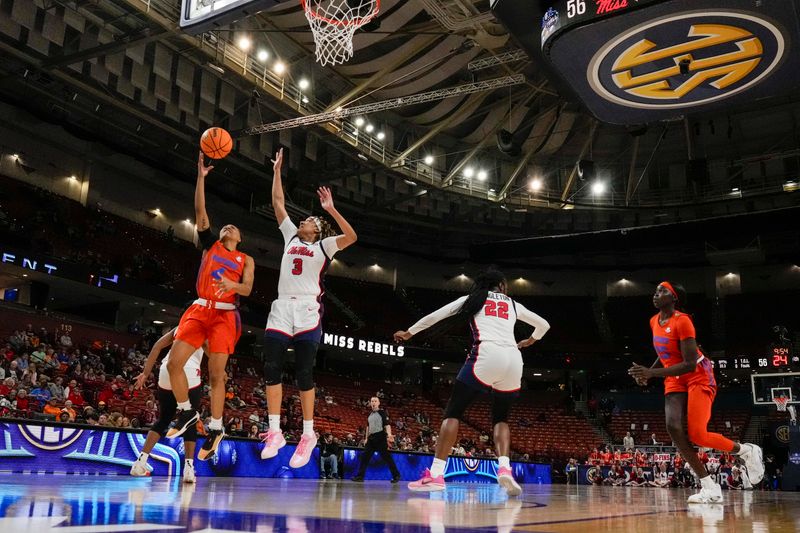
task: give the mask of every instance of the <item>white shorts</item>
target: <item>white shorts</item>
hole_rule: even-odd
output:
[[[184,371],[187,377],[188,387],[189,389],[193,389],[201,384],[201,373],[200,368],[189,366],[184,367]],[[158,387],[165,390],[172,390],[172,388],[169,373],[165,364],[162,364],[159,369],[158,383]]]
[[[322,309],[320,303],[315,299],[277,299],[272,304],[265,331],[266,335],[298,340],[307,338],[318,342],[321,337],[321,325]]]
[[[520,390],[523,367],[523,360],[520,350],[514,346],[505,345],[484,341],[474,347],[458,375],[458,379],[472,385],[491,389],[500,392],[515,392]]]

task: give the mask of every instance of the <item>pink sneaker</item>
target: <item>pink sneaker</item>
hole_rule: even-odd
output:
[[[313,434],[306,434],[304,433],[289,463],[291,468],[300,468],[306,465],[310,459],[313,451],[317,444],[317,437]]]
[[[282,431],[268,430],[270,431],[258,435],[264,443],[264,447],[261,452],[261,459],[270,459],[275,457],[280,449],[286,445],[286,442]]]
[[[497,473],[497,478],[498,482],[506,491],[509,496],[519,496],[522,492],[520,485],[515,480],[511,469],[506,467],[499,467]]]
[[[418,481],[412,482],[408,484],[408,489],[412,491],[423,492],[432,492],[445,490],[445,485],[444,476],[440,475],[435,478],[431,476],[430,470],[426,469],[423,473],[422,477]]]

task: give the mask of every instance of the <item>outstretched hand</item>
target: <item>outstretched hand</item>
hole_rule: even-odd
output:
[[[334,208],[333,197],[330,188],[326,187],[319,187],[317,191],[318,196],[320,200],[322,208],[327,212],[328,212]]]
[[[278,172],[281,170],[283,158],[283,148],[280,148],[276,154],[274,160],[272,160],[273,164],[273,170],[274,172]]]
[[[652,377],[653,377],[651,368],[647,367],[634,363],[632,367],[628,370],[628,374],[635,380],[637,384],[642,385],[646,385],[647,381]]]
[[[147,379],[147,377],[144,373],[140,373],[140,374],[136,376],[134,383],[134,389],[137,390],[142,389]]]
[[[215,167],[212,165],[206,166],[204,159],[204,153],[200,150],[198,161],[198,177],[205,178],[208,174]]]
[[[226,294],[234,290],[238,284],[234,281],[227,278],[222,275],[219,280],[215,281],[214,284],[216,288],[215,296],[219,298]]]
[[[412,338],[413,335],[407,331],[403,331],[401,330],[396,332],[395,332],[393,336],[394,341],[398,343],[405,341],[407,341]]]

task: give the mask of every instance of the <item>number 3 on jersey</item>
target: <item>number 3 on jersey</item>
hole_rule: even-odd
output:
[[[508,320],[509,317],[508,312],[509,308],[507,302],[496,302],[492,300],[487,300],[485,307],[485,316],[492,316],[503,319]]]
[[[303,260],[300,258],[294,258],[293,261],[293,269],[291,270],[291,274],[298,276],[302,274],[303,272]]]

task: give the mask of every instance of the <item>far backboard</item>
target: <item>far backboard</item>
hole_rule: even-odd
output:
[[[788,372],[784,373],[758,374],[751,374],[751,381],[753,401],[755,405],[773,405],[773,399],[781,396],[789,398],[789,404],[796,404],[800,403],[800,372]]]

